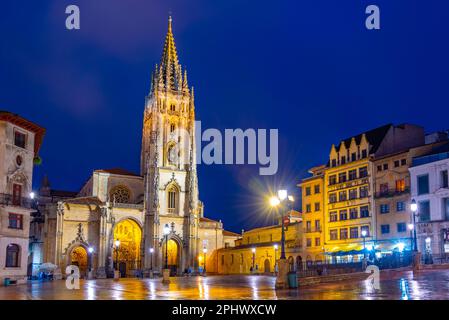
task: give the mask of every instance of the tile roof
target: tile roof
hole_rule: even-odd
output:
[[[233,236],[240,237],[241,235],[230,231],[224,230],[223,231],[223,235],[226,236]]]

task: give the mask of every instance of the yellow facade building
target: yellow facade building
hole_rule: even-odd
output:
[[[223,274],[239,274],[262,273],[271,274],[277,271],[276,261],[280,258],[281,252],[281,237],[282,229],[280,225],[274,225],[265,227],[257,228],[244,232],[240,238],[235,241],[235,247],[224,248],[217,251],[218,255],[218,273]],[[285,228],[285,245],[286,257],[289,263],[290,270],[296,270],[297,266],[301,264],[304,258],[302,238],[303,238],[303,230],[302,223],[298,221],[295,217],[291,217],[290,221]]]
[[[299,186],[302,191],[302,213],[303,225],[304,249],[306,256],[306,261],[324,261],[324,227],[325,223],[324,214],[324,175],[326,166],[322,165],[313,168],[308,171],[312,174],[312,176],[303,180]]]

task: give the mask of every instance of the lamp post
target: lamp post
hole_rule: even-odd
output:
[[[255,261],[255,255],[256,249],[254,248],[252,248],[252,269],[254,273]]]
[[[410,251],[413,251],[413,236],[414,224],[410,223],[408,224],[408,228],[410,232]]]
[[[205,276],[206,273],[206,260],[207,248],[203,248],[203,254],[204,264],[204,268],[203,272]]]
[[[165,238],[165,269],[168,269],[168,236],[170,232],[170,229],[168,224],[167,223],[164,227],[164,230],[163,230]]]
[[[291,204],[294,200],[293,196],[289,196],[287,190],[283,189],[282,189],[278,191],[278,196],[274,196],[270,198],[270,203],[271,207],[276,208],[285,200],[289,201]],[[284,210],[280,209],[281,223],[282,228],[281,233],[281,254],[280,259],[286,259],[285,250],[285,231],[284,214]]]
[[[153,271],[153,260],[154,248],[151,248],[149,249],[150,253],[150,271]]]
[[[363,243],[364,257],[364,261],[366,258],[366,240],[367,232],[366,230],[362,230],[361,234],[363,239]]]
[[[275,264],[274,263],[275,274],[277,271],[276,269],[277,265],[277,257],[278,245],[276,244],[274,244],[274,256]]]
[[[118,268],[118,253],[120,244],[120,240],[117,239],[115,242],[115,246],[116,260],[116,271],[120,270]]]
[[[414,248],[414,252],[417,252],[418,250],[417,244],[416,225],[416,219],[418,208],[418,206],[415,200],[413,199],[411,203],[410,208],[412,212],[413,222],[413,230]]]

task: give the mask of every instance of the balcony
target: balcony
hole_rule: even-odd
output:
[[[34,207],[34,201],[31,199],[22,197],[14,198],[13,195],[9,194],[0,193],[0,205],[20,207],[30,209]]]
[[[405,188],[401,190],[395,189],[390,189],[376,192],[374,196],[376,199],[381,198],[388,198],[397,196],[405,194],[410,193],[410,188],[408,187]]]
[[[314,228],[305,228],[304,231],[306,233],[320,233],[322,231],[321,227],[316,228],[316,227]]]

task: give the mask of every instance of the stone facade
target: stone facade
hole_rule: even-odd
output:
[[[37,125],[17,115],[8,112],[0,111],[0,285],[3,285],[5,277],[22,284],[27,278],[29,233],[31,213],[34,207],[32,187],[33,161],[37,156],[45,130]]]

